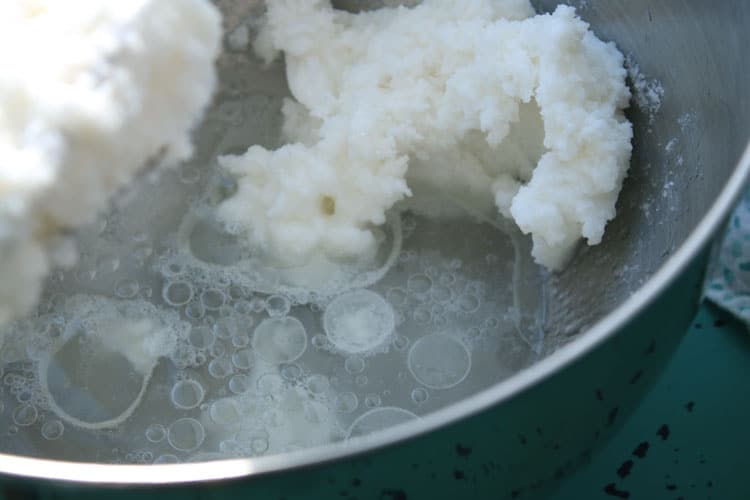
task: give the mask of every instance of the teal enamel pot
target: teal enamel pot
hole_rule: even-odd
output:
[[[637,405],[677,346],[698,305],[710,251],[745,183],[750,167],[750,154],[746,151],[750,130],[750,71],[746,52],[750,46],[750,3],[742,0],[707,1],[592,0],[573,2],[600,38],[613,41],[630,60],[634,101],[629,113],[635,132],[632,165],[618,204],[618,215],[608,227],[603,244],[583,251],[565,271],[552,277],[545,331],[556,347],[507,378],[419,418],[362,438],[272,456],[163,465],[93,464],[34,458],[9,453],[0,455],[5,498],[126,498],[137,492],[137,498],[346,498],[369,499],[455,498],[518,498],[546,488],[587,460]],[[541,11],[553,9],[557,2],[544,0],[536,4]]]

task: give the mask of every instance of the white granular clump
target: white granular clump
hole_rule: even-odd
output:
[[[220,164],[238,179],[238,192],[219,206],[219,217],[230,226],[244,229],[252,241],[280,258],[295,262],[320,253],[334,257],[356,255],[376,245],[371,227],[385,223],[386,211],[403,198],[438,191],[475,210],[498,211],[532,236],[534,258],[549,268],[561,269],[582,236],[592,245],[600,242],[607,222],[615,216],[615,203],[630,161],[632,128],[621,112],[630,102],[622,56],[614,45],[599,41],[571,7],[561,6],[552,14],[536,16],[528,0],[426,0],[414,8],[388,8],[356,14],[335,10],[326,0],[276,0],[268,3],[267,17],[253,48],[268,62],[284,53],[289,84],[296,101],[287,100],[283,108],[288,144],[273,152],[255,145],[242,155],[221,157]]]
[[[60,231],[90,221],[118,188],[126,184],[147,161],[159,153],[163,162],[173,163],[191,156],[189,133],[212,95],[216,80],[213,64],[218,52],[221,33],[220,13],[206,0],[159,1],[155,0],[110,1],[104,0],[5,0],[0,3],[0,137],[0,325],[32,306],[53,258],[51,246]]]
[[[650,121],[653,121],[654,117],[661,107],[665,91],[661,83],[657,80],[649,80],[643,73],[639,65],[630,57],[628,57],[626,63],[628,70],[628,74],[632,82],[634,93],[634,100],[637,107],[643,112],[648,114]]]

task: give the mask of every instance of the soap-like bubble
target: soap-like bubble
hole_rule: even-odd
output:
[[[275,364],[296,361],[304,352],[307,345],[307,335],[304,327],[298,319],[291,317],[273,317],[263,321],[256,327],[252,341],[252,346],[260,358],[267,362]]]
[[[233,373],[233,367],[232,363],[228,358],[224,357],[220,357],[214,359],[209,363],[208,368],[209,373],[212,377],[217,378],[225,378]]]
[[[161,268],[161,272],[163,276],[169,277],[173,277],[180,276],[185,270],[184,266],[181,262],[175,261],[171,261],[173,262],[169,262]]]
[[[330,387],[330,383],[327,377],[319,374],[313,374],[307,378],[306,385],[307,388],[311,393],[316,395],[325,393]]]
[[[471,355],[466,346],[458,339],[442,334],[430,334],[419,339],[414,343],[408,354],[408,368],[416,380],[425,386],[432,389],[445,389],[455,386],[465,379],[471,369]]]
[[[238,432],[234,436],[235,441],[244,447],[249,449],[250,453],[256,455],[264,453],[269,448],[269,435],[267,431],[263,429],[257,429],[253,430],[246,430]]]
[[[342,392],[335,397],[334,403],[334,407],[337,412],[344,413],[350,413],[357,409],[359,403],[358,398],[356,394],[352,392]]]
[[[323,323],[326,334],[331,343],[339,350],[350,353],[363,353],[379,347],[393,332],[395,325],[394,313],[391,307],[379,294],[366,290],[356,290],[339,296],[330,303],[324,312]]]
[[[212,420],[219,425],[233,425],[239,421],[242,417],[240,409],[234,399],[228,398],[218,400],[211,404],[209,411],[209,415]]]
[[[220,290],[215,288],[209,288],[211,289],[204,290],[201,294],[200,300],[201,302],[207,310],[217,310],[223,306],[225,302],[226,298],[224,293]]]
[[[189,318],[193,320],[197,320],[203,318],[205,314],[205,309],[204,305],[200,302],[196,301],[192,301],[185,306],[185,315]]]
[[[326,336],[322,334],[315,334],[311,339],[311,343],[315,349],[323,349],[327,348],[330,344]]]
[[[213,331],[217,338],[224,339],[229,339],[238,334],[240,329],[236,318],[231,316],[219,318],[213,326]]]
[[[165,439],[167,432],[166,428],[160,424],[151,424],[146,428],[145,435],[146,438],[149,442],[156,443],[163,441]]]
[[[417,404],[421,404],[427,401],[429,397],[429,393],[426,389],[421,387],[417,387],[411,391],[411,398],[413,402]]]
[[[254,352],[250,349],[242,349],[233,353],[232,358],[232,362],[237,369],[245,370],[249,369],[253,366],[254,362]]]
[[[221,342],[216,341],[210,349],[210,355],[216,358],[224,356],[227,352],[227,348],[225,344]]]
[[[369,409],[375,408],[381,405],[382,400],[378,394],[374,393],[368,393],[364,399],[364,406]]]
[[[290,382],[293,382],[299,379],[302,375],[302,369],[298,365],[294,364],[282,364],[280,368],[280,373],[283,379]]]
[[[191,345],[198,349],[209,349],[213,346],[215,339],[213,332],[206,326],[198,326],[191,329],[188,339]]]
[[[240,314],[245,315],[252,313],[253,309],[251,303],[245,300],[238,300],[233,304],[234,311]]]
[[[266,299],[266,309],[270,317],[278,317],[287,315],[289,313],[291,306],[289,301],[286,297],[279,295],[272,295]]]
[[[203,442],[205,437],[205,430],[200,422],[192,418],[181,418],[170,425],[167,432],[167,441],[175,450],[188,452],[193,451],[199,448]]]
[[[418,294],[423,294],[428,292],[432,286],[432,279],[425,274],[414,274],[408,278],[407,283],[407,288],[412,292]]]
[[[248,392],[252,388],[252,384],[251,379],[247,375],[241,374],[235,374],[229,381],[228,386],[230,391],[235,394],[242,394]]]
[[[407,410],[396,407],[379,407],[368,411],[356,419],[352,424],[347,434],[347,438],[363,436],[418,418],[415,414]]]
[[[406,301],[407,297],[407,293],[404,289],[397,287],[389,289],[386,293],[386,298],[392,305],[397,307],[403,305]]]
[[[396,350],[403,351],[409,346],[410,342],[409,338],[402,335],[396,334],[392,342],[393,345]]]
[[[350,356],[345,359],[344,367],[346,371],[351,374],[356,374],[360,373],[364,370],[365,366],[365,362],[363,358],[359,356]]]
[[[205,395],[205,391],[203,387],[198,381],[189,379],[187,380],[181,380],[174,384],[170,394],[171,401],[176,408],[185,410],[194,408],[200,405]]]
[[[163,287],[162,296],[165,302],[169,305],[175,307],[183,306],[192,300],[194,291],[192,285],[184,281],[176,281],[172,282],[169,282]]]
[[[13,410],[12,419],[15,424],[22,427],[29,426],[35,423],[38,417],[38,410],[33,404],[22,404]]]
[[[45,421],[41,428],[41,433],[43,438],[47,440],[55,440],[59,439],[63,436],[64,430],[64,425],[61,421],[56,419],[54,419]]]
[[[475,312],[480,308],[481,302],[479,298],[472,293],[468,292],[460,295],[458,299],[458,306],[461,311],[465,313],[471,313]]]
[[[115,285],[114,292],[115,296],[121,299],[130,299],[136,297],[138,293],[140,288],[139,284],[135,279],[126,278],[118,281]]]

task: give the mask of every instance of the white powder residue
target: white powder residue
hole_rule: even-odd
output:
[[[632,84],[635,103],[642,112],[648,114],[650,122],[653,122],[655,116],[659,111],[661,107],[664,94],[664,89],[662,85],[658,80],[652,79],[648,79],[642,72],[639,66],[631,56],[626,57],[626,65]]]

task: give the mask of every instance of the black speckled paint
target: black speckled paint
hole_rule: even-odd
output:
[[[657,431],[657,435],[663,440],[667,440],[669,438],[670,434],[670,430],[668,425],[666,424],[662,424]]]
[[[380,493],[380,500],[408,500],[408,496],[403,490],[399,489],[383,489]]]
[[[643,370],[639,370],[633,374],[629,380],[629,384],[634,384],[638,382],[642,376],[644,372]]]
[[[472,448],[468,446],[464,445],[458,442],[455,446],[455,453],[460,457],[465,457],[463,458],[469,457],[472,453]]]
[[[616,483],[608,483],[604,488],[604,493],[610,496],[618,498],[630,498],[630,492],[626,490],[622,490],[618,489]]]
[[[615,421],[619,411],[619,407],[613,407],[609,412],[607,416],[607,423],[608,427],[613,425]]]
[[[655,339],[652,339],[647,348],[645,352],[646,355],[649,355],[654,353],[656,349],[656,343]]]
[[[633,467],[634,463],[632,460],[628,459],[629,460],[624,461],[617,470],[617,475],[623,479],[627,477],[630,473]]]
[[[649,449],[650,445],[648,441],[643,441],[645,442],[642,442],[636,447],[632,453],[635,456],[641,459],[645,458]]]

